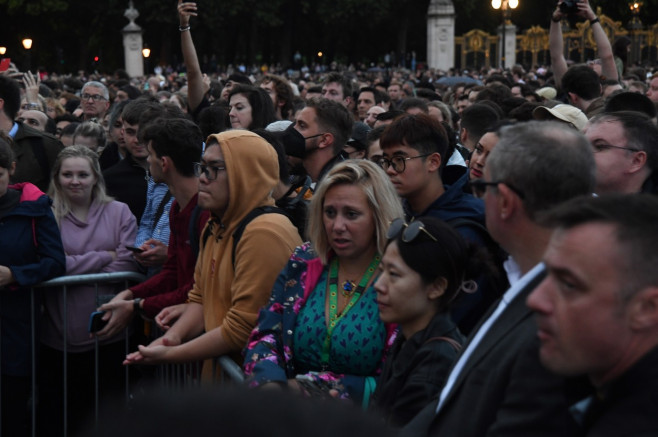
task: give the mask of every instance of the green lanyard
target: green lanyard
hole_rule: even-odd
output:
[[[329,355],[331,344],[331,338],[333,331],[339,322],[343,317],[355,304],[359,299],[365,288],[374,274],[381,259],[381,255],[376,255],[371,262],[366,272],[362,278],[350,300],[342,312],[338,314],[338,293],[337,289],[338,277],[338,259],[336,256],[331,262],[329,274],[329,322],[321,356],[321,361],[324,367],[329,363]]]

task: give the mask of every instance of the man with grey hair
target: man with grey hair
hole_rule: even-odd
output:
[[[90,81],[85,83],[81,92],[81,107],[83,112],[82,115],[84,121],[92,120],[96,120],[101,123],[110,106],[108,89],[103,83],[96,81]]]
[[[551,212],[547,219],[547,224],[555,228],[543,260],[548,272],[547,278],[529,297],[527,303],[536,312],[541,361],[549,370],[562,375],[587,375],[597,394],[576,404],[574,410],[581,413],[582,436],[658,436],[658,396],[658,270],[658,200],[655,196],[641,195],[610,194],[599,197],[590,196],[572,201]]]
[[[574,197],[591,193],[594,185],[594,161],[591,150],[583,134],[558,123],[534,121],[506,127],[501,130],[500,141],[489,157],[483,179],[472,182],[474,189],[482,193],[485,203],[487,227],[492,237],[512,256],[506,267],[511,286],[499,301],[494,303],[470,335],[448,377],[437,402],[433,402],[402,430],[404,436],[438,435],[463,436],[566,436],[570,420],[563,380],[547,371],[540,363],[536,322],[525,302],[527,297],[546,275],[541,259],[552,231],[539,223],[538,217],[541,213]]]

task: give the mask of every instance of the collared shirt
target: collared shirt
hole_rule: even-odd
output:
[[[498,319],[505,309],[518,295],[525,287],[529,283],[543,271],[544,267],[543,263],[539,263],[528,272],[520,278],[506,291],[495,310],[485,322],[481,326],[479,330],[473,334],[472,339],[459,358],[447,379],[446,383],[441,392],[437,406],[436,411],[438,413],[468,360],[488,332],[491,327]]]

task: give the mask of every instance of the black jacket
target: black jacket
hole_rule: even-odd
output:
[[[465,339],[447,313],[437,313],[425,329],[416,333],[408,340],[400,333],[390,351],[378,382],[377,388],[373,396],[373,408],[381,412],[388,423],[394,426],[402,426],[409,422],[414,416],[437,396],[458,353],[457,344],[461,345]],[[453,342],[444,339],[449,337]]]

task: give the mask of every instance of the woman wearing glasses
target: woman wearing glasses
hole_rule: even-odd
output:
[[[476,284],[471,278],[478,274],[473,258],[475,246],[469,246],[453,228],[441,220],[431,217],[421,217],[408,224],[402,219],[395,219],[388,230],[388,242],[379,268],[381,273],[375,284],[380,317],[383,322],[398,324],[399,332],[387,358],[373,398],[373,407],[383,415],[388,423],[394,426],[403,426],[409,421],[438,394],[464,339],[450,316],[449,310],[452,303],[461,291],[472,292]]]
[[[366,405],[375,386],[375,377],[379,372],[386,348],[394,330],[379,319],[373,283],[386,241],[386,230],[391,220],[402,215],[401,204],[389,179],[376,164],[365,160],[349,160],[336,165],[322,180],[311,201],[308,234],[311,243],[298,247],[275,284],[269,304],[260,313],[257,328],[253,331],[245,352],[245,371],[250,386],[281,386],[299,390],[306,394],[347,398]]]

